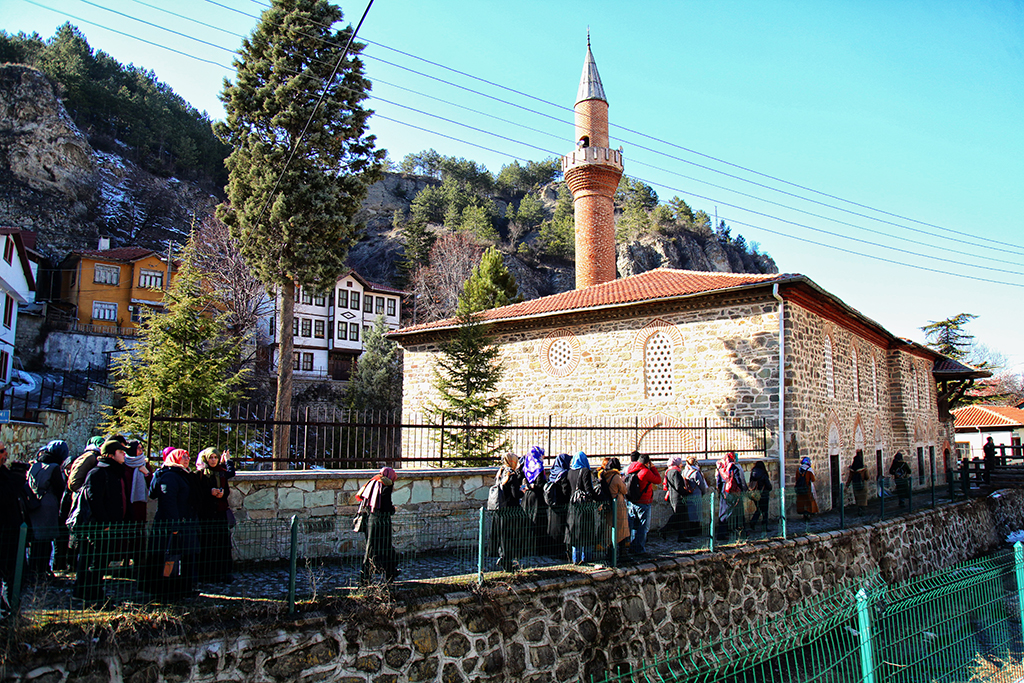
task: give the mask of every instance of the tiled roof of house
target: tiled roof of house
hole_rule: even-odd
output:
[[[122,247],[118,248],[105,250],[85,250],[73,252],[81,256],[88,256],[94,258],[129,262],[157,253],[152,250],[140,247]]]
[[[482,320],[491,322],[534,317],[676,298],[749,286],[805,279],[802,275],[784,274],[752,274],[693,271],[659,268],[637,275],[623,278],[581,289],[569,291],[484,311],[480,315]],[[456,319],[452,318],[400,329],[392,335],[402,335],[450,327],[458,324]]]
[[[996,427],[1012,427],[1024,425],[1024,410],[1008,406],[972,405],[954,409],[955,428]]]

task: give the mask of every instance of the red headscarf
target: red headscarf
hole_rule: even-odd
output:
[[[717,464],[717,471],[719,478],[723,483],[723,492],[733,492],[738,489],[736,478],[736,474],[734,466],[736,461],[735,453],[730,451],[720,458]]]
[[[357,498],[364,503],[370,512],[375,512],[379,509],[381,495],[385,486],[392,486],[397,478],[397,475],[394,469],[390,467],[384,467],[360,489],[357,494]]]
[[[187,469],[190,463],[190,456],[188,451],[179,448],[171,451],[164,456],[163,465],[166,466],[178,466]]]

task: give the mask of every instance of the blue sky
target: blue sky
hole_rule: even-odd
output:
[[[1017,305],[1024,293],[1024,7],[1020,1],[924,2],[745,2],[722,0],[662,2],[516,2],[375,0],[363,26],[368,76],[374,81],[373,130],[393,160],[426,148],[483,162],[494,172],[513,159],[540,159],[572,150],[571,109],[585,53],[587,26],[610,105],[613,146],[623,145],[627,173],[651,183],[664,201],[678,194],[695,207],[717,215],[774,257],[782,271],[803,273],[895,334],[922,341],[921,325],[967,311],[980,316],[967,330],[1024,370],[1024,314]],[[66,19],[82,28],[93,47],[150,69],[199,109],[221,116],[217,95],[240,36],[252,30],[262,3],[252,0],[106,0],[93,6],[83,0],[0,0],[0,29],[37,32],[47,38]],[[342,3],[348,21],[357,22],[366,4]],[[209,61],[197,61],[138,40],[147,40]],[[214,28],[156,10],[159,6]]]

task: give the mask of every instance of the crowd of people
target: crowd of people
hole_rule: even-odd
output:
[[[40,449],[28,467],[7,468],[7,448],[0,444],[0,498],[3,508],[0,518],[0,573],[6,591],[13,580],[21,524],[28,524],[27,574],[38,581],[55,580],[54,572],[75,571],[73,599],[85,606],[99,606],[109,602],[103,581],[108,573],[135,580],[140,589],[155,596],[172,598],[194,593],[197,581],[231,581],[232,563],[230,529],[235,524],[229,501],[229,479],[235,474],[229,453],[207,447],[193,460],[186,450],[168,446],[161,454],[159,466],[153,468],[140,443],[118,435],[91,438],[81,451],[73,451],[65,440],[53,440]]]

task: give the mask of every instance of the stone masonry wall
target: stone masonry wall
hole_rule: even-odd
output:
[[[29,662],[3,672],[3,682],[66,683],[73,681],[147,683],[237,681],[341,681],[345,683],[389,683],[425,681],[456,683],[470,681],[543,683],[598,679],[617,664],[639,662],[712,640],[728,632],[779,615],[806,598],[828,592],[844,581],[879,572],[885,581],[896,582],[950,566],[1001,547],[1006,533],[1024,525],[1024,491],[1005,492],[860,528],[726,549],[712,554],[680,556],[618,570],[604,569],[505,586],[495,585],[399,604],[367,603],[356,614],[311,616],[275,626],[269,634],[255,635],[251,629],[208,632],[134,650],[123,647],[93,651],[90,657],[81,657],[73,645],[60,652],[34,652]]]
[[[843,479],[857,450],[863,450],[866,465],[872,477],[887,476],[892,457],[900,449],[910,464],[917,484],[921,473],[916,456],[916,447],[924,448],[924,474],[930,473],[929,448],[935,449],[937,476],[943,477],[942,448],[947,439],[948,426],[939,422],[936,407],[936,388],[929,361],[897,349],[887,350],[849,330],[791,303],[786,302],[786,374],[787,480],[792,482],[801,457],[811,457],[817,479],[818,502],[825,508],[832,507],[830,487],[830,454],[839,454],[839,471]],[[832,372],[827,372],[826,349],[831,344]],[[876,462],[876,451],[882,451],[881,471]]]
[[[688,418],[767,418],[772,441],[778,406],[778,319],[775,301],[735,305],[711,310],[683,311],[538,331],[498,335],[506,370],[498,390],[511,396],[513,417],[547,417],[593,421],[611,418],[638,419],[641,426],[660,422],[664,425]],[[436,400],[432,370],[436,344],[409,347],[405,350],[403,412],[405,419],[413,419],[430,400]],[[672,350],[670,367],[663,362],[659,371],[668,381],[669,389],[654,397],[645,374],[645,348],[655,334]],[[633,449],[627,444],[589,445],[588,453],[627,453]],[[774,444],[769,447],[769,457],[776,448]]]
[[[72,451],[83,448],[90,437],[101,433],[102,410],[113,403],[112,389],[102,385],[91,384],[86,399],[64,398],[63,409],[39,411],[38,422],[12,422],[0,425],[0,441],[7,445],[13,460],[29,462],[40,448],[50,441],[56,439],[66,440],[71,446]]]

